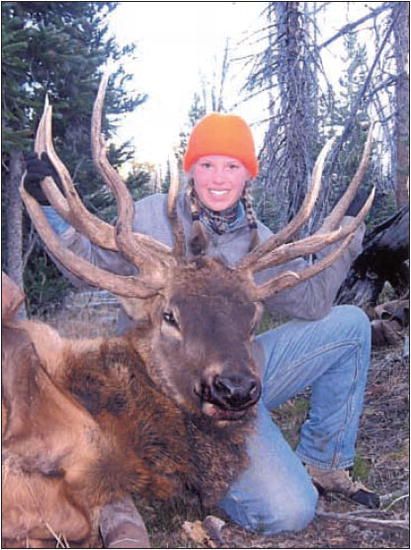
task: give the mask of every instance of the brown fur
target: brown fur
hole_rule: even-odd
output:
[[[217,372],[237,370],[255,372],[249,337],[256,311],[245,295],[241,282],[217,261],[206,260],[179,269],[168,292],[153,303],[150,320],[122,337],[90,340],[64,340],[49,326],[36,322],[6,323],[3,335],[3,369],[5,418],[3,445],[5,451],[3,497],[3,535],[9,544],[48,545],[53,537],[50,533],[62,534],[74,544],[91,545],[96,541],[99,511],[102,505],[132,492],[141,497],[169,500],[191,494],[199,495],[204,506],[215,505],[246,464],[245,440],[253,425],[254,410],[250,407],[240,420],[219,422],[203,413],[200,399],[193,390]],[[161,316],[171,308],[178,317],[179,331],[163,321]]]

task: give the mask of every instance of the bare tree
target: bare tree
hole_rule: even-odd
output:
[[[269,2],[266,12],[268,23],[268,43],[251,72],[247,85],[248,90],[264,89],[268,85],[270,90],[269,99],[270,122],[261,156],[261,180],[264,185],[264,195],[257,198],[260,216],[275,229],[283,225],[294,216],[306,194],[317,146],[319,129],[317,108],[318,90],[317,74],[318,62],[314,51],[310,46],[307,28],[310,22],[304,4],[300,2]],[[264,200],[271,195],[275,197],[275,203]]]
[[[224,99],[225,93],[225,87],[230,68],[230,45],[228,37],[225,41],[223,53],[221,57],[215,56],[212,68],[212,72],[209,74],[201,74],[200,78],[201,82],[200,93],[202,100],[202,107],[205,112],[213,111],[214,112],[225,112],[225,103]]]
[[[369,226],[364,255],[358,259],[350,279],[355,286],[349,289],[349,301],[363,304],[364,292],[375,301],[385,281],[400,281],[397,292],[402,293],[408,270],[404,260],[408,255],[407,232],[408,211],[405,206],[398,211],[399,206],[408,204],[409,140],[409,76],[407,71],[409,2],[385,2],[368,4],[358,11],[352,2],[346,2],[346,23],[328,37],[319,31],[327,29],[326,19],[335,6],[335,2],[269,2],[265,12],[268,22],[252,38],[264,46],[251,62],[249,57],[242,57],[247,64],[253,63],[245,89],[250,93],[247,99],[264,93],[269,102],[268,129],[260,156],[260,179],[255,191],[258,215],[275,230],[284,225],[295,209],[306,191],[307,179],[318,144],[331,135],[338,134],[324,172],[325,182],[317,209],[305,230],[320,223],[350,179],[365,137],[364,130],[372,120],[378,122],[374,131],[373,154],[363,187],[376,186],[377,195]],[[329,48],[340,65],[339,80],[330,84],[323,68]],[[374,258],[372,272],[377,284],[370,284],[358,266],[370,265],[370,257]],[[320,15],[326,23],[318,26]]]
[[[192,103],[188,112],[187,120],[179,135],[180,138],[179,143],[175,151],[175,156],[181,178],[183,178],[182,158],[187,147],[188,139],[192,129],[199,119],[209,112],[223,112],[226,110],[225,103],[225,87],[230,69],[230,45],[228,37],[225,42],[224,50],[221,60],[215,57],[211,75],[201,74],[199,91],[194,93]]]
[[[23,155],[21,151],[15,149],[10,151],[8,174],[6,179],[7,197],[7,210],[6,225],[7,241],[6,262],[7,272],[10,277],[21,288],[23,288],[23,217],[22,206],[20,196],[18,189],[23,172]],[[18,313],[25,318],[25,309],[22,305]]]
[[[409,197],[409,191],[408,189],[409,179],[409,74],[407,71],[409,52],[409,2],[393,2],[392,11],[392,15],[394,22],[394,50],[396,63],[397,75],[395,90],[396,107],[395,114],[395,124],[394,128],[395,150],[394,162],[395,166],[396,192],[397,207],[400,208],[408,203]]]

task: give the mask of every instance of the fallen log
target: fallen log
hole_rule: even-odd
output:
[[[406,329],[409,325],[409,299],[405,300],[396,300],[383,303],[368,311],[368,313],[371,319],[372,337],[373,346],[397,345],[403,341]]]
[[[337,304],[344,304],[348,303],[358,305],[366,311],[377,304],[379,296],[386,282],[388,281],[399,298],[407,296],[409,291],[409,207],[405,206],[392,216],[376,227],[365,236],[363,253],[355,260],[347,277],[337,296]]]

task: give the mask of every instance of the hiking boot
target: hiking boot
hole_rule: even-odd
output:
[[[120,548],[122,549],[131,548],[135,549],[140,548],[149,549],[150,545],[146,528],[143,520],[136,508],[131,496],[127,495],[121,500],[109,503],[104,506],[101,511],[99,525],[104,548]]]
[[[378,494],[368,489],[359,481],[354,481],[351,477],[349,470],[322,470],[310,465],[305,466],[320,494],[331,492],[338,493],[343,495],[358,503],[373,509],[379,508],[380,504],[380,500]]]

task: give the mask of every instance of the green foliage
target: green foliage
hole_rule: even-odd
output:
[[[345,69],[339,80],[341,90],[339,103],[337,107],[337,115],[340,115],[340,123],[344,123],[347,115],[350,111],[356,98],[358,93],[363,85],[368,72],[367,63],[367,56],[366,47],[358,43],[357,35],[354,33],[349,33],[344,36],[344,52],[341,59]],[[366,121],[368,117],[363,107],[358,113],[358,117],[360,122]]]
[[[167,161],[165,174],[163,178],[162,179],[160,192],[167,193],[170,186],[171,180],[171,171],[170,160],[168,159]]]
[[[252,191],[254,204],[256,205],[256,212],[259,220],[272,230],[274,232],[278,230],[278,222],[281,218],[283,213],[281,209],[287,208],[282,197],[268,186],[263,184],[261,176],[260,175],[253,185]]]
[[[203,101],[198,93],[194,93],[193,102],[191,106],[188,114],[189,124],[192,129],[199,119],[203,117],[206,113],[206,108]]]
[[[41,315],[54,305],[61,303],[61,299],[72,286],[61,274],[41,244],[37,244],[29,260],[27,267],[24,272],[24,287],[30,291],[26,293],[26,305],[29,312]]]
[[[99,82],[105,63],[110,59],[116,62],[116,69],[109,81],[105,103],[105,114],[102,123],[104,133],[109,140],[113,137],[120,117],[136,108],[146,99],[145,95],[127,92],[126,84],[132,77],[123,70],[122,59],[136,56],[136,46],[132,43],[121,49],[108,34],[107,16],[116,6],[118,2],[2,2],[3,77],[2,96],[2,154],[3,196],[7,194],[7,168],[10,151],[14,149],[27,152],[33,149],[34,133],[41,115],[46,93],[53,107],[53,133],[56,150],[73,177],[87,206],[92,212],[102,214],[105,219],[113,218],[114,200],[92,167],[90,141],[91,113]],[[45,296],[43,280],[54,279],[53,286],[58,277],[50,271],[51,262],[45,262],[39,254],[40,248],[36,247],[27,265],[26,290],[31,304],[39,301],[34,296]],[[129,143],[118,147],[111,144],[109,150],[110,161],[116,168],[133,157]]]
[[[30,115],[34,106],[27,87],[27,73],[29,69],[29,63],[26,53],[28,49],[32,33],[32,29],[25,29],[25,23],[23,19],[14,13],[13,2],[3,2],[1,7],[2,13],[2,144],[3,158],[12,148],[23,149],[29,147],[30,127]]]
[[[358,480],[367,481],[371,467],[371,464],[360,456],[356,455],[354,460],[354,464],[352,469],[352,473],[353,479]]]
[[[153,193],[152,176],[154,171],[153,167],[147,164],[134,164],[132,169],[130,172],[126,181],[129,190],[132,196],[135,201],[139,200]]]

